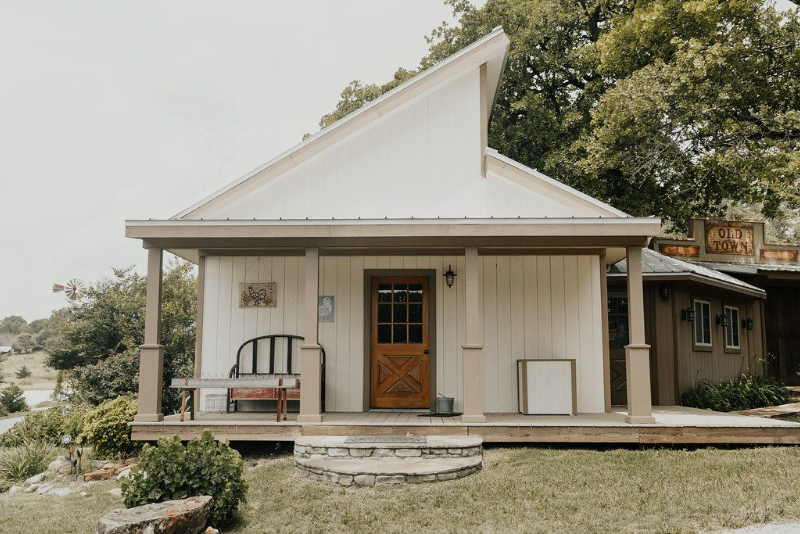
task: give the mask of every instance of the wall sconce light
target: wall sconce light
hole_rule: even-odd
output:
[[[684,321],[691,323],[695,322],[695,310],[692,308],[681,309],[681,319]]]
[[[452,270],[451,265],[448,265],[448,269],[444,274],[445,281],[448,288],[450,288],[453,286],[455,278],[457,275]]]
[[[742,320],[742,325],[745,330],[752,331],[754,328],[754,321],[753,319],[748,317],[748,318]]]
[[[725,328],[728,326],[728,316],[724,314],[720,315],[716,315],[716,324]]]
[[[659,294],[662,299],[665,300],[669,299],[670,293],[670,289],[668,285],[664,284],[663,284],[659,286]]]

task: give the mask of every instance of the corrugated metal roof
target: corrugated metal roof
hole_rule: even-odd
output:
[[[717,270],[705,266],[687,262],[644,248],[642,252],[642,268],[643,276],[665,275],[663,276],[686,274],[693,275],[701,281],[705,280],[737,290],[763,295],[766,293],[761,289]],[[626,258],[609,267],[609,274],[627,274]]]
[[[735,263],[731,262],[716,262],[692,260],[692,264],[697,265],[701,265],[716,270],[720,271],[754,275],[761,271],[776,272],[781,272],[800,273],[800,265],[772,264]]]

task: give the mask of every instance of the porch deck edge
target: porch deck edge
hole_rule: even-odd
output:
[[[391,435],[395,434],[464,436],[481,436],[486,443],[574,443],[597,444],[606,443],[629,444],[720,444],[763,445],[767,444],[800,445],[800,426],[720,426],[638,425],[618,426],[596,425],[529,426],[472,424],[440,425],[407,425],[328,424],[324,423],[308,424],[289,423],[271,424],[199,422],[180,423],[165,422],[153,423],[137,423],[132,426],[132,439],[139,441],[153,441],[163,437],[177,435],[184,440],[199,436],[206,429],[212,430],[217,438],[233,441],[293,441],[301,435]]]

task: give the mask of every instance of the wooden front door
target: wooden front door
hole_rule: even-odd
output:
[[[423,277],[388,277],[372,279],[371,372],[371,408],[428,408],[430,404],[429,372],[430,368],[429,351],[429,292],[428,279]]]

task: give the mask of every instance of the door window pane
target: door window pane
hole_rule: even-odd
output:
[[[423,302],[423,295],[422,284],[410,284],[408,288],[409,294],[409,302]]]
[[[422,325],[415,325],[411,324],[413,325],[409,325],[409,343],[413,343],[418,344],[423,342],[422,335]]]
[[[378,325],[378,343],[391,343],[391,325]]]
[[[408,323],[422,323],[423,317],[423,312],[421,304],[417,305],[409,305],[409,316]]]
[[[394,289],[394,302],[401,302],[405,303],[408,299],[407,294],[407,284],[395,284]]]
[[[407,343],[407,328],[405,324],[400,325],[394,325],[393,330],[393,343]]]
[[[391,323],[391,310],[392,306],[389,304],[380,304],[378,307],[378,323]]]
[[[393,309],[393,323],[403,323],[407,322],[407,305],[395,303]]]
[[[392,298],[391,297],[391,284],[379,284],[378,289],[378,302],[391,302]]]

